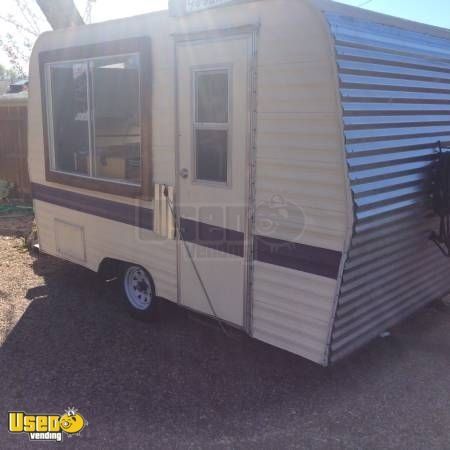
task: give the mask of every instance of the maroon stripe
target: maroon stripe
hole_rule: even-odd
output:
[[[261,236],[255,236],[255,259],[258,261],[326,277],[328,278],[337,279],[342,253],[337,251]],[[183,237],[186,241],[227,253],[242,257],[244,253],[244,233],[183,218],[181,222]]]
[[[255,260],[278,266],[335,279],[337,279],[342,255],[341,252],[262,236],[255,236],[254,240]],[[153,210],[123,203],[97,198],[64,190],[33,183],[32,188],[33,198],[60,206],[149,230],[153,230]],[[182,217],[181,222],[183,236],[186,241],[223,252],[241,257],[244,255],[244,233],[187,219]]]
[[[191,220],[192,219],[181,218],[181,227],[184,241],[193,243],[220,251],[226,253],[238,256],[243,257],[244,253],[244,233],[204,223]]]
[[[98,198],[69,191],[55,188],[34,183],[32,183],[32,195],[34,199],[39,200],[85,213],[149,230],[153,230],[153,210],[146,208]]]
[[[272,238],[260,236],[255,236],[254,244],[255,250],[255,259],[258,261],[288,268],[334,279],[337,279],[342,255],[341,252],[310,246],[303,244],[280,240]]]

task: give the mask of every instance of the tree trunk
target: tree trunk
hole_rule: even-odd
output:
[[[41,9],[53,29],[66,28],[85,24],[73,0],[35,0]]]

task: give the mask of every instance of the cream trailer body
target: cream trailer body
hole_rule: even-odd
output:
[[[168,11],[42,34],[33,51],[30,72],[29,124],[29,166],[41,251],[76,263],[96,271],[120,267],[124,294],[135,316],[151,317],[156,295],[233,325],[258,339],[326,366],[342,358],[426,304],[448,293],[450,286],[450,266],[428,236],[439,224],[429,205],[428,170],[436,156],[438,141],[444,146],[450,142],[450,32],[320,0],[203,1],[173,0]]]

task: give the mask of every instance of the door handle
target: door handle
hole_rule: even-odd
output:
[[[187,168],[184,168],[180,170],[179,174],[183,179],[187,179],[189,175],[189,172]]]

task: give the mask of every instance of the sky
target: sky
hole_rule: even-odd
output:
[[[416,21],[444,27],[450,29],[450,0],[340,0],[340,2],[355,6],[360,6],[364,8],[383,13]],[[161,10],[167,8],[167,0],[96,0],[93,7],[92,14],[92,22],[99,22],[112,19],[140,14],[153,11]],[[2,4],[2,15],[12,14],[14,16],[21,17],[14,0],[1,0]],[[9,28],[5,23],[0,21],[0,34],[10,30],[13,34],[18,32],[13,28]],[[86,0],[74,0],[83,15],[86,5]],[[4,52],[0,50],[0,64],[8,65],[8,60]],[[34,0],[28,0],[29,3],[34,5]],[[45,22],[42,27],[46,28]]]
[[[367,9],[413,20],[440,26],[450,28],[450,0],[391,0],[340,0],[340,2],[355,6],[362,5]],[[167,0],[96,0],[96,5],[94,8],[93,17],[94,21],[99,21],[128,16],[151,11],[159,10],[167,8]],[[76,3],[80,5],[80,9],[84,9],[85,0],[76,0]]]
[[[135,15],[153,11],[167,9],[168,0],[96,0],[93,7],[92,17],[93,22],[97,22],[107,20]],[[86,0],[74,0],[82,14],[83,13],[86,5]]]

